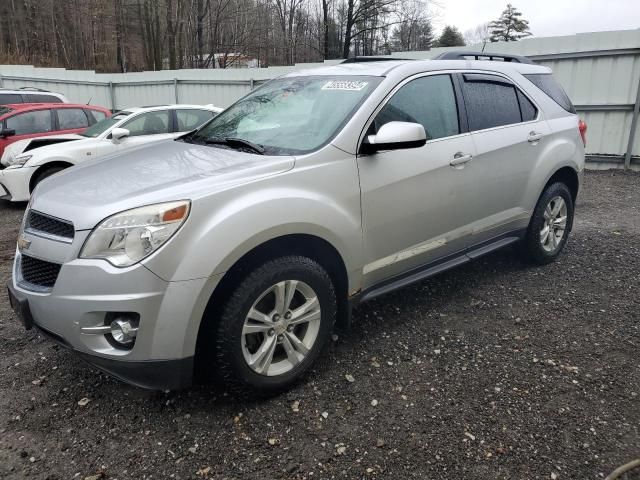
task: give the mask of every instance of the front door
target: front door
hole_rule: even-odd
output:
[[[473,187],[474,178],[466,173],[467,163],[475,155],[474,145],[470,135],[461,124],[458,112],[460,98],[456,94],[452,77],[448,73],[416,77],[400,86],[379,111],[366,134],[374,134],[381,125],[391,121],[417,122],[424,126],[428,141],[423,147],[403,150],[383,151],[368,155],[358,155],[358,163],[361,186],[365,257],[364,288],[404,272],[424,265],[450,254],[463,251],[466,246],[465,225],[473,221],[468,212],[468,190]]]

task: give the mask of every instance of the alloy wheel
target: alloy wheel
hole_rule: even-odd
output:
[[[544,219],[542,227],[540,231],[540,243],[545,251],[551,253],[558,249],[564,236],[567,224],[567,206],[565,200],[560,196],[556,196],[550,200],[544,212]]]

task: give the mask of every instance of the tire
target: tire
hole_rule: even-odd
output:
[[[45,179],[67,168],[62,166],[56,166],[47,168],[38,172],[33,181],[31,187],[31,191],[33,191],[37,185],[39,183]]]
[[[547,187],[539,198],[522,244],[522,249],[525,259],[531,263],[542,265],[547,264],[555,260],[564,248],[573,225],[574,209],[573,198],[567,186],[563,183],[557,182]],[[545,231],[549,232],[545,237]]]
[[[334,287],[328,274],[318,263],[306,257],[298,256],[288,256],[271,260],[249,272],[235,284],[228,299],[219,311],[219,319],[212,319],[216,328],[208,330],[214,337],[201,339],[205,351],[215,352],[215,375],[229,391],[244,397],[270,396],[290,388],[308,371],[325,347],[335,322],[337,305]],[[292,297],[288,308],[284,308],[288,297]],[[279,307],[276,303],[278,298],[284,298]]]

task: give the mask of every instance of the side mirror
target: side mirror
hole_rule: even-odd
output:
[[[114,143],[118,143],[130,135],[130,131],[126,129],[122,128],[114,128],[111,133],[111,138]]]
[[[426,142],[426,134],[424,128],[421,124],[409,122],[392,121],[383,125],[376,135],[369,135],[365,140],[361,147],[361,153],[373,153],[383,150],[394,150],[416,148],[423,146]]]
[[[15,129],[4,129],[0,130],[0,138],[6,138],[12,136],[13,136],[16,134]]]

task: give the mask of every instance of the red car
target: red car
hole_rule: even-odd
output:
[[[110,111],[101,107],[77,104],[51,103],[38,103],[36,104],[16,104],[0,105],[0,158],[9,144],[22,139],[58,134],[80,133],[88,127],[105,118],[111,116]]]

